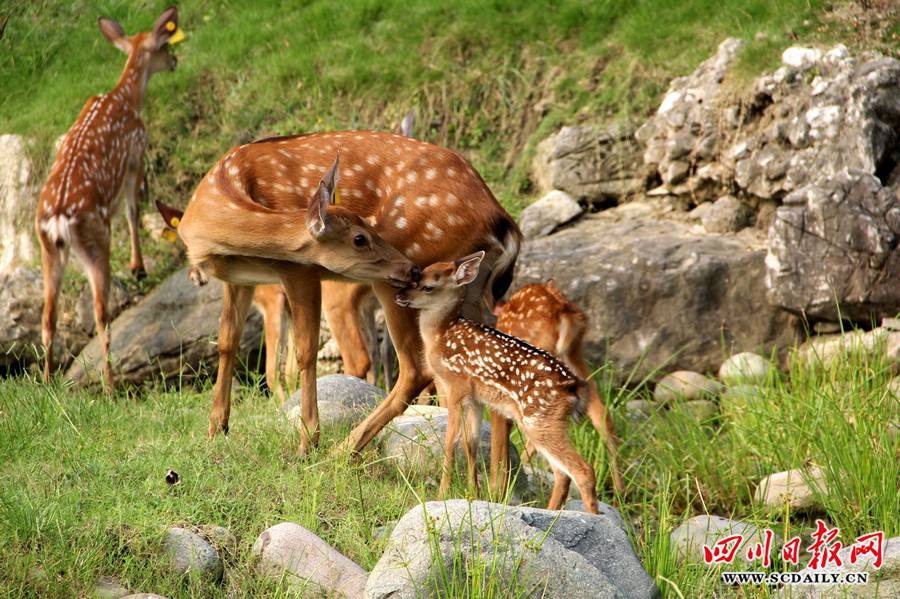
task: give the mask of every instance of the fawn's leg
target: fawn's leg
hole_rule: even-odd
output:
[[[266,382],[270,392],[275,394],[283,405],[286,398],[285,392],[279,376],[278,356],[282,330],[282,323],[284,308],[284,295],[280,286],[272,285],[260,285],[255,290],[253,297],[253,303],[263,316],[265,345],[265,370]]]
[[[298,453],[306,456],[311,448],[318,444],[320,432],[317,402],[316,369],[321,311],[321,287],[318,269],[296,265],[281,278],[292,317],[292,326],[297,366],[300,372],[300,380],[302,393],[301,412],[301,438]]]
[[[473,401],[467,401],[464,406],[465,426],[463,430],[464,437],[464,449],[467,460],[467,479],[470,487],[477,490],[479,487],[477,473],[477,455],[480,442],[482,419],[482,409],[481,405]]]
[[[53,369],[53,345],[57,320],[57,301],[61,283],[68,255],[66,247],[58,247],[44,237],[39,230],[39,235],[41,243],[42,268],[44,295],[44,302],[42,314],[42,342],[44,349],[44,381],[48,382]]]
[[[460,429],[460,422],[462,407],[462,397],[451,388],[448,388],[447,402],[448,418],[444,446],[444,458],[442,470],[442,476],[439,491],[439,496],[444,497],[450,486],[456,445],[459,439]]]
[[[574,480],[579,489],[585,510],[590,513],[597,513],[596,480],[593,469],[576,451],[569,440],[567,434],[568,417],[556,421],[544,422],[538,427],[523,430],[534,443],[535,449],[543,455],[554,470],[555,480],[551,501],[559,505],[547,509],[559,509],[565,499],[562,495],[562,490],[557,472],[565,473],[569,478]]]
[[[554,483],[548,504],[547,509],[552,510],[561,510],[568,497],[569,489],[571,480],[567,474],[558,468],[553,468],[554,479]]]
[[[495,498],[504,497],[509,480],[509,457],[508,448],[511,429],[511,422],[504,416],[495,412],[491,411],[491,447],[490,466],[491,492]]]
[[[214,390],[214,400],[210,415],[208,434],[211,439],[219,430],[227,435],[229,427],[231,387],[235,363],[245,319],[250,308],[254,287],[238,286],[226,283],[224,287],[224,297],[220,323],[220,330],[217,344],[219,355],[218,372]]]
[[[140,223],[140,200],[147,197],[147,182],[143,167],[143,161],[139,158],[137,162],[126,175],[123,185],[123,191],[126,203],[126,216],[129,229],[131,252],[130,269],[135,278],[140,279],[147,277],[140,247],[139,235]]]
[[[373,287],[384,310],[387,324],[397,352],[400,368],[398,380],[386,399],[382,401],[368,417],[352,431],[341,447],[358,452],[395,417],[402,413],[431,379],[423,360],[421,340],[417,322],[417,313],[413,310],[396,305],[393,301],[395,290],[386,284],[374,284]]]
[[[91,288],[92,293],[96,333],[101,343],[103,366],[103,378],[109,392],[112,388],[113,381],[109,353],[109,343],[108,326],[109,322],[108,305],[110,282],[110,231],[108,222],[104,222],[98,214],[79,221],[76,227],[70,230],[72,246],[77,258],[84,268]]]

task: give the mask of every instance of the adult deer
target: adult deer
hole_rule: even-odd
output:
[[[503,332],[526,341],[535,346],[559,357],[573,373],[584,380],[588,379],[590,372],[583,356],[583,343],[587,325],[587,317],[581,309],[567,298],[551,279],[545,283],[527,285],[518,290],[506,301],[497,305],[497,329]],[[611,417],[594,384],[588,381],[589,397],[587,405],[587,413],[594,427],[605,439],[608,461],[614,489],[619,493],[624,493],[624,485],[617,463],[618,442]],[[501,464],[492,464],[491,472],[502,473],[508,458],[503,451],[507,446],[509,426],[498,426],[492,429],[492,435],[498,435],[497,442]]]
[[[441,262],[425,267],[417,287],[396,292],[395,300],[398,305],[420,309],[419,324],[427,362],[433,372],[438,389],[445,395],[448,411],[444,463],[440,492],[444,495],[449,488],[455,445],[458,439],[461,410],[465,406],[468,424],[464,446],[470,484],[477,485],[475,454],[480,436],[481,405],[516,421],[529,443],[547,459],[556,477],[547,509],[560,509],[568,494],[570,478],[576,480],[587,512],[597,513],[594,470],[575,450],[567,436],[567,426],[573,413],[582,411],[588,398],[587,385],[552,355],[521,340],[460,316],[466,286],[476,279],[484,253],[479,252],[452,262]]]
[[[144,181],[143,158],[148,138],[140,114],[149,77],[156,72],[175,70],[176,60],[168,46],[182,36],[177,27],[177,10],[173,7],[162,12],[151,31],[128,36],[116,21],[99,18],[100,31],[109,41],[129,57],[116,86],[107,94],[90,98],[66,136],[57,154],[48,179],[40,195],[36,218],[36,228],[41,246],[44,295],[42,322],[42,341],[45,351],[44,378],[49,379],[53,366],[53,344],[57,319],[56,304],[68,253],[71,248],[85,270],[92,289],[96,331],[101,341],[104,360],[104,379],[109,386],[112,382],[109,353],[107,304],[110,284],[110,221],[124,196],[127,201],[127,213],[131,242],[131,271],[138,277],[143,276],[144,268],[138,239],[140,194]]]
[[[348,131],[266,139],[232,149],[208,172],[190,201],[177,230],[186,244],[191,264],[227,282],[219,342],[220,359],[209,435],[229,429],[230,387],[235,351],[254,285],[282,282],[290,305],[302,391],[301,454],[318,441],[315,370],[321,300],[320,280],[336,274],[373,282],[374,291],[384,309],[387,325],[398,356],[400,377],[389,395],[350,435],[345,446],[358,451],[394,417],[400,413],[431,379],[423,363],[415,313],[393,304],[393,289],[385,277],[386,271],[348,258],[378,236],[417,264],[426,264],[479,250],[486,251],[485,266],[478,280],[469,287],[463,310],[476,318],[485,318],[494,301],[508,289],[522,234],[468,162],[455,152],[394,134],[358,131]],[[358,248],[356,236],[332,237],[328,226],[303,229],[300,215],[317,179],[337,152],[340,156],[339,204],[322,211],[324,223],[333,213],[366,230]],[[330,254],[349,255],[347,260],[334,263]]]

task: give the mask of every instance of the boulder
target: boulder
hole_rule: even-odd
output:
[[[171,275],[136,305],[125,310],[110,326],[110,350],[114,373],[118,381],[136,383],[159,378],[191,377],[215,364],[218,355],[215,343],[218,332],[224,286],[217,280],[212,278],[206,286],[197,287],[188,279],[186,267]],[[94,338],[85,348],[66,373],[67,378],[79,383],[91,382],[101,372],[100,363],[102,359],[99,340]],[[260,315],[253,310],[245,323],[240,346],[240,357],[252,363],[250,355],[261,348],[262,328]]]
[[[726,195],[710,204],[704,204],[693,211],[692,215],[698,216],[706,230],[712,233],[725,233],[736,232],[752,224],[754,213],[750,207],[731,195]],[[699,213],[694,213],[701,208],[705,208]]]
[[[458,499],[415,506],[396,524],[381,558],[369,576],[364,596],[368,599],[399,599],[442,594],[452,590],[445,588],[446,577],[440,573],[442,566],[456,585],[462,586],[474,569],[490,569],[492,583],[507,594],[515,595],[520,588],[527,595],[574,598],[601,598],[628,597],[634,599],[660,597],[659,591],[642,567],[624,530],[611,517],[571,511],[557,512],[533,508],[512,507],[478,501],[472,502]]]
[[[601,127],[583,126],[565,127],[539,144],[532,164],[532,179],[540,192],[545,193],[555,189],[564,191],[577,200],[589,203],[620,202],[641,191],[644,184],[644,169],[641,163],[641,148],[634,138],[634,126],[627,124],[618,123]]]
[[[670,403],[678,400],[687,401],[713,397],[719,392],[721,385],[717,382],[697,372],[685,371],[677,371],[663,377],[657,384],[654,390],[654,399],[660,403]]]
[[[737,559],[746,564],[752,563],[746,557],[747,548],[764,542],[764,533],[751,524],[715,516],[702,515],[691,518],[673,530],[670,536],[670,542],[676,558],[680,562],[704,563],[704,545],[712,548],[715,543],[722,539],[739,534],[744,537],[737,551]],[[779,547],[781,543],[777,537],[773,539],[772,548]]]
[[[761,480],[754,494],[754,500],[772,510],[783,510],[786,504],[791,510],[797,511],[823,507],[817,502],[816,491],[821,495],[826,492],[826,480],[825,473],[819,468],[812,468],[807,470],[797,469],[776,473],[768,476]]]
[[[34,260],[39,254],[34,233],[34,218],[40,182],[36,180],[34,167],[27,153],[26,140],[19,135],[0,135],[0,274],[4,273],[16,266]]]
[[[362,597],[367,577],[366,571],[310,531],[295,523],[283,522],[265,530],[254,543],[251,553],[256,563],[257,571],[278,580],[284,579],[297,588],[309,592],[311,586],[327,596],[341,596],[351,598]]]
[[[550,234],[553,230],[577,217],[583,212],[583,208],[567,193],[554,189],[523,210],[520,217],[520,227],[523,235],[527,238],[544,236]]]
[[[854,565],[850,563],[851,547],[846,547],[837,553],[843,564],[839,567],[829,567],[828,572],[843,574],[850,572],[868,572],[869,576],[867,584],[845,584],[841,585],[827,584],[793,585],[781,591],[777,597],[787,599],[853,599],[890,598],[900,597],[900,537],[885,538],[882,545],[883,559],[879,569],[874,568],[874,556],[870,554],[860,556]],[[807,567],[799,572],[804,575],[822,571],[821,569],[815,571]]]
[[[353,376],[342,374],[332,374],[317,378],[317,404],[321,425],[353,425],[359,422],[373,410],[385,397],[385,393],[382,389]],[[301,402],[302,392],[298,389],[281,407],[282,413],[293,423],[299,423],[301,414]]]
[[[720,366],[718,374],[720,380],[727,385],[733,385],[742,383],[754,385],[765,384],[771,369],[769,361],[757,354],[750,352],[743,352],[731,356]]]
[[[215,549],[202,537],[196,533],[180,527],[174,527],[169,529],[163,544],[163,551],[170,561],[170,566],[173,573],[178,574],[197,574],[217,580],[221,579],[223,574],[223,563]]]
[[[393,419],[378,436],[384,456],[392,460],[400,469],[422,473],[440,474],[443,459],[444,441],[448,419],[446,408],[435,406],[419,406],[415,405],[407,408],[404,414]],[[487,468],[490,454],[490,442],[491,428],[489,422],[483,422],[481,429],[478,457],[482,471]],[[465,455],[460,441],[455,450],[455,465],[459,467],[465,464]],[[517,450],[511,442],[509,448],[510,465],[514,472],[519,463]]]
[[[625,521],[620,512],[614,507],[603,502],[598,501],[598,510],[599,514],[606,517],[624,531],[628,532]],[[566,503],[563,509],[569,511],[585,512],[583,501],[579,499],[569,499]]]
[[[512,289],[553,278],[568,298],[587,312],[588,326],[585,342],[586,357],[593,363],[612,362],[618,369],[639,378],[661,369],[674,370],[715,371],[719,366],[723,352],[756,351],[768,355],[771,349],[790,347],[797,339],[797,330],[790,315],[768,304],[763,280],[765,271],[763,242],[747,229],[737,236],[697,235],[688,224],[640,217],[611,221],[601,213],[582,218],[574,225],[547,237],[525,241],[519,257]]]

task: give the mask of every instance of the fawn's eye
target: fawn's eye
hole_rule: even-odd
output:
[[[353,244],[357,247],[362,247],[366,245],[368,241],[366,237],[361,234],[357,234],[353,240]]]
[[[432,292],[434,288],[431,286],[423,286],[421,289],[426,293],[430,293]]]

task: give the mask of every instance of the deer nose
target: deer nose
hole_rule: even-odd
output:
[[[417,265],[413,265],[410,271],[410,277],[413,282],[418,282],[421,277],[421,270]]]

